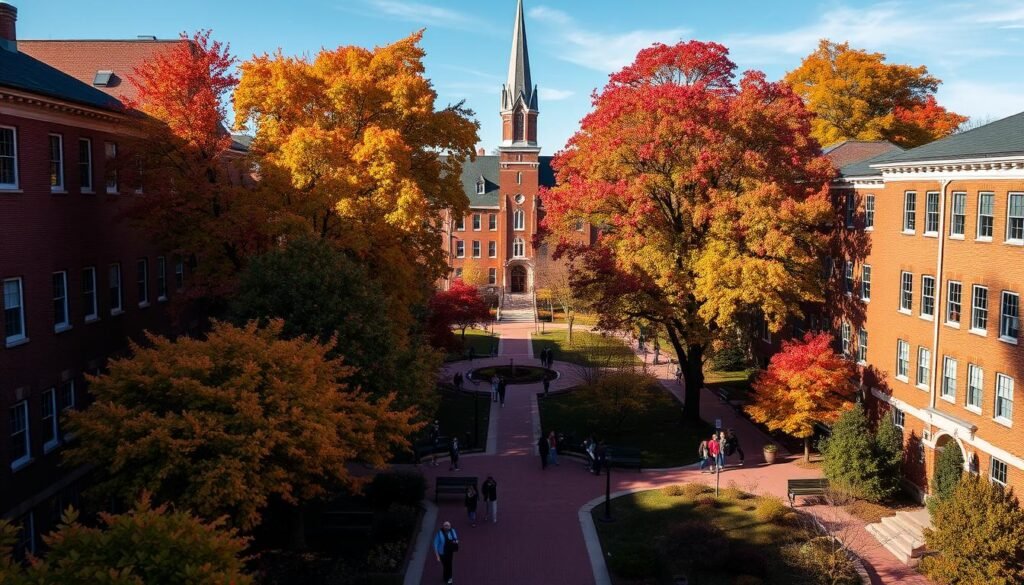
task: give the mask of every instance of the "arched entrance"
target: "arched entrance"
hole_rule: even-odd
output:
[[[527,283],[527,272],[525,267],[521,265],[515,265],[510,270],[510,289],[512,293],[522,293],[526,291]]]
[[[966,450],[959,440],[948,434],[944,433],[936,437],[934,451],[935,461],[937,461],[939,453],[946,448],[951,448],[960,450],[963,462],[964,460],[965,471],[974,471],[971,464],[971,456]]]

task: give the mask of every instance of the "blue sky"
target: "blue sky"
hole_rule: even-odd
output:
[[[846,0],[766,2],[762,1],[634,0],[524,0],[533,80],[540,88],[540,142],[549,155],[562,147],[590,106],[590,93],[605,84],[608,74],[631,61],[637,50],[653,43],[695,38],[723,42],[741,69],[758,68],[775,80],[794,67],[824,37],[888,55],[889,61],[925,65],[943,81],[938,101],[955,111],[981,119],[997,118],[1024,110],[1024,0],[954,1],[923,0],[880,2]],[[464,99],[481,123],[481,145],[489,150],[499,141],[498,101],[508,62],[516,0],[297,0],[269,2],[264,0],[103,0],[11,0],[19,9],[18,35],[22,38],[130,38],[140,34],[171,38],[180,32],[212,27],[217,38],[231,43],[233,53],[242,58],[280,48],[287,54],[303,54],[344,44],[380,46],[425,27],[426,69],[439,94],[439,105]]]

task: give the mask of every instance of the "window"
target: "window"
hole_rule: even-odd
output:
[[[966,406],[970,409],[975,410],[980,412],[982,406],[983,384],[983,372],[982,368],[974,364],[968,364],[968,380],[966,402]]]
[[[857,359],[858,363],[866,364],[867,362],[868,333],[865,328],[860,328],[858,334],[858,342]]]
[[[922,278],[922,289],[921,316],[931,318],[934,316],[935,306],[935,280],[933,276],[924,275]]]
[[[65,411],[73,409],[76,404],[76,397],[74,380],[68,380],[61,385],[60,406],[61,411]]]
[[[54,312],[54,330],[58,332],[71,328],[67,295],[67,273],[63,271],[52,273],[53,302]]]
[[[917,370],[916,375],[916,383],[919,387],[928,388],[930,379],[930,349],[920,346],[919,345]]]
[[[966,193],[962,192],[957,192],[952,194],[952,204],[950,230],[951,237],[957,237],[962,238],[965,233],[966,203]]]
[[[28,415],[28,402],[24,400],[9,408],[11,469],[18,469],[29,461],[31,457],[29,420]]]
[[[140,307],[148,306],[149,302],[148,279],[148,259],[143,258],[138,260],[137,261],[137,291],[138,303]]]
[[[772,343],[770,324],[766,319],[762,317],[760,322],[761,336],[762,341],[766,343]]]
[[[44,452],[48,452],[57,446],[58,442],[58,411],[56,401],[56,390],[52,388],[43,393],[42,398],[42,430],[44,442]]]
[[[916,228],[916,193],[911,191],[905,192],[904,207],[903,230],[905,232],[914,232]]]
[[[861,293],[861,299],[864,301],[870,301],[871,283],[871,265],[863,265],[862,268]]]
[[[901,272],[901,281],[900,302],[899,306],[900,310],[908,313],[912,311],[913,288],[913,274],[909,272]]]
[[[943,398],[954,402],[956,398],[957,372],[958,363],[956,359],[946,356],[943,365],[943,375],[941,393]]]
[[[478,213],[472,215],[472,229],[475,231],[481,231],[481,215]]]
[[[497,269],[493,267],[488,269],[488,284],[493,285],[497,283]]]
[[[175,286],[177,291],[183,290],[184,280],[184,261],[180,256],[176,258],[175,265]]]
[[[481,258],[481,242],[478,240],[472,240],[472,258]]]
[[[865,230],[871,230],[874,228],[875,212],[875,196],[870,194],[865,196]]]
[[[11,127],[0,127],[0,189],[17,189],[18,185],[17,134],[15,129]]]
[[[961,283],[954,281],[948,281],[946,320],[947,323],[959,325],[960,321],[961,307],[961,299],[962,287]]]
[[[894,426],[898,428],[903,429],[905,424],[905,412],[898,408],[894,407],[892,409],[892,418]]]
[[[456,258],[465,258],[465,242],[460,240],[456,242]]]
[[[457,279],[461,279],[463,274],[463,269],[460,267],[455,269],[454,276]]]
[[[905,382],[908,378],[909,370],[909,343],[901,339],[897,341],[897,345],[896,377],[903,379]]]
[[[517,172],[516,179],[516,183],[517,185],[521,185],[522,183],[522,174],[521,172]]]
[[[1007,479],[1007,464],[998,459],[991,457],[990,476],[990,480],[994,483],[996,483],[1005,487]]]
[[[480,195],[484,194],[486,189],[486,183],[482,177],[478,179],[476,186],[476,193]]]
[[[925,235],[937,235],[939,228],[939,221],[940,217],[939,206],[939,192],[928,192],[926,195],[926,218]]]
[[[845,321],[841,325],[841,353],[845,356],[849,356],[853,354],[851,342],[851,325]]]
[[[525,229],[525,215],[522,209],[516,209],[513,213],[513,229],[517,231],[521,231]]]
[[[582,232],[584,229],[584,221],[581,219],[577,219],[574,223],[574,230]]]
[[[64,167],[63,144],[63,137],[58,134],[49,134],[49,163],[50,183],[51,191],[58,192],[64,191]]]
[[[985,331],[987,327],[987,314],[988,310],[987,293],[987,288],[979,285],[973,285],[972,290],[971,330],[976,331]]]
[[[1019,331],[1019,295],[1013,292],[1003,291],[1002,294],[1000,316],[1000,339],[1006,341],[1016,343]]]
[[[86,322],[98,319],[98,309],[96,293],[96,271],[95,267],[86,267],[82,273],[82,284],[83,304],[85,312],[85,318]]]
[[[497,250],[495,241],[488,241],[488,257],[493,258],[497,258]]]
[[[163,301],[167,299],[166,265],[165,257],[159,256],[157,259],[157,285],[158,301]]]
[[[854,228],[854,220],[856,208],[856,202],[855,193],[846,193],[845,202],[845,223],[847,228]]]
[[[117,147],[117,143],[105,142],[105,162],[106,184],[106,193],[111,194],[118,194],[118,170],[116,169]]]
[[[115,263],[110,265],[108,273],[109,296],[110,310],[111,314],[114,315],[121,313],[123,308],[122,300],[123,298],[122,291],[121,268],[120,263]]]
[[[1009,243],[1024,244],[1024,193],[1010,193],[1008,197],[1008,206],[1007,233],[1006,238]]]
[[[852,261],[846,261],[844,271],[844,292],[851,295],[854,287],[854,267]]]
[[[93,188],[92,151],[91,140],[86,138],[79,138],[79,151],[78,158],[80,189],[84,192],[91,192]]]
[[[22,278],[10,278],[3,281],[5,338],[7,346],[26,340],[26,331],[24,314],[22,283]]]
[[[978,212],[977,239],[984,240],[989,240],[993,237],[994,225],[994,193],[979,193]]]
[[[521,238],[515,238],[513,242],[513,257],[520,258],[525,256],[525,241]]]
[[[488,215],[489,231],[497,231],[497,214],[492,213]]]
[[[465,217],[463,216],[464,217],[459,217],[456,223],[455,227],[456,231],[464,231],[465,229]]]
[[[1003,374],[997,374],[996,383],[996,391],[995,418],[1008,422],[1012,421],[1014,379]]]

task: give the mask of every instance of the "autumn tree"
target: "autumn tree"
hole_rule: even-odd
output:
[[[811,116],[798,96],[785,84],[768,82],[760,71],[747,71],[737,84],[727,49],[720,44],[691,41],[669,46],[659,44],[640,52],[633,64],[612,75],[606,87],[594,97],[594,108],[554,162],[559,186],[544,193],[545,227],[561,242],[560,251],[573,259],[572,287],[599,314],[601,327],[622,328],[644,321],[664,329],[684,370],[686,389],[684,413],[688,419],[699,419],[700,388],[704,387],[704,358],[715,339],[763,314],[775,331],[807,301],[822,300],[819,256],[826,240],[817,228],[831,215],[826,187],[833,171],[810,134]],[[601,228],[597,246],[573,245],[579,220]]]
[[[260,523],[261,513],[272,501],[281,501],[297,512],[304,502],[327,495],[332,488],[357,487],[362,479],[351,474],[347,465],[356,460],[381,468],[396,449],[405,447],[416,428],[410,422],[413,412],[393,409],[394,394],[373,401],[345,384],[352,371],[339,358],[329,358],[330,344],[304,338],[282,339],[283,324],[277,319],[260,328],[254,323],[241,327],[216,322],[205,339],[180,338],[174,341],[150,334],[146,346],[131,345],[132,356],[111,361],[108,374],[90,378],[90,391],[96,400],[86,411],[72,413],[68,426],[79,440],[66,454],[71,464],[96,466],[102,473],[94,489],[100,494],[131,502],[145,490],[158,502],[172,502],[209,520],[226,514],[231,525],[247,531]]]
[[[561,309],[567,324],[567,341],[571,346],[573,342],[573,329],[577,311],[581,302],[572,284],[571,278],[572,274],[571,262],[567,258],[557,259],[547,258],[539,267],[537,274],[537,281],[547,297]]]
[[[839,44],[822,39],[817,49],[803,60],[800,66],[786,75],[785,80],[804,100],[807,106],[815,115],[812,125],[812,135],[825,146],[847,139],[870,140],[888,140],[906,148],[922,145],[953,133],[967,118],[947,110],[936,102],[934,95],[942,81],[928,73],[927,67],[885,63],[885,54],[853,49],[846,43]]]
[[[805,460],[810,461],[810,441],[814,434],[814,423],[833,423],[850,404],[854,389],[852,383],[853,367],[850,362],[832,350],[830,334],[808,332],[802,340],[784,341],[780,352],[772,357],[768,368],[754,381],[752,402],[744,408],[754,421],[765,424],[772,431],[778,430],[804,440]],[[870,444],[865,448],[870,452]]]
[[[465,342],[465,330],[472,326],[490,321],[491,317],[489,307],[480,294],[478,288],[459,279],[454,279],[447,290],[441,290],[436,292],[430,302],[430,312],[431,328],[439,340],[444,338],[443,331],[449,331],[453,326],[461,331],[461,341]]]

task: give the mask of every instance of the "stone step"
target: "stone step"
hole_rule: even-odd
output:
[[[923,534],[914,527],[906,525],[898,516],[890,516],[882,519],[881,524],[887,526],[890,533],[895,535],[905,546],[911,553],[924,547],[924,539]]]
[[[896,513],[896,516],[909,527],[914,527],[916,531],[923,535],[925,528],[931,528],[931,518],[927,508],[920,508],[920,509],[909,511],[900,511]]]
[[[914,560],[909,553],[898,545],[885,530],[880,522],[875,524],[870,524],[865,527],[868,533],[870,534],[898,560],[902,563],[908,565],[914,564]]]
[[[885,517],[880,522],[866,526],[867,531],[898,559],[905,564],[914,566],[926,550],[926,546],[923,534],[926,522],[930,525],[930,519],[927,515],[927,510],[910,512],[902,511],[893,516]]]

